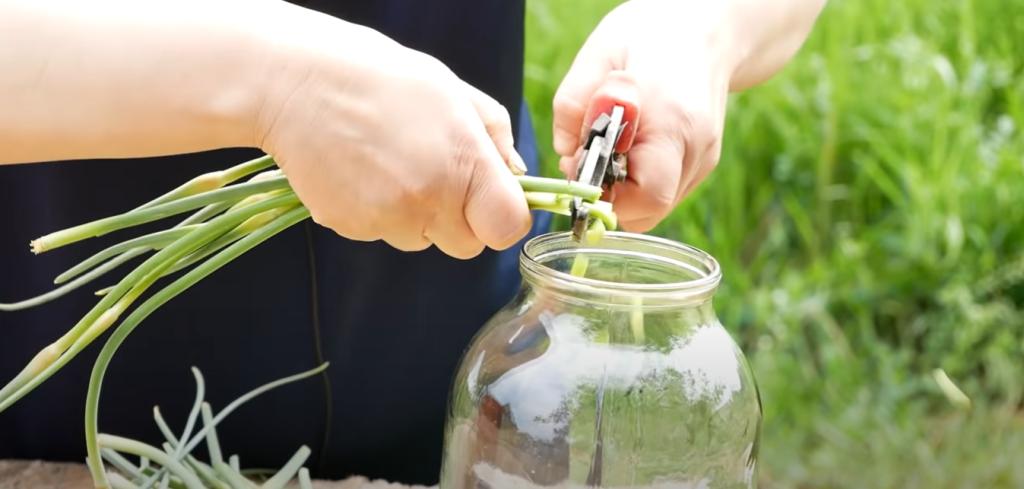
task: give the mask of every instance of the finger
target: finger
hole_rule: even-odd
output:
[[[409,252],[421,251],[430,247],[431,242],[422,235],[416,236],[417,235],[406,234],[408,235],[396,236],[390,236],[383,240],[388,244],[397,249],[402,251]]]
[[[681,136],[665,133],[639,135],[629,155],[627,181],[616,186],[613,202],[620,221],[624,223],[630,223],[654,219],[656,222],[665,216],[675,204],[682,174],[680,168],[686,151]]]
[[[625,71],[612,71],[607,73],[603,82],[595,92],[592,97],[581,128],[580,139],[584,138],[590,126],[601,114],[606,113],[610,114],[615,106],[621,106],[624,110],[622,121],[624,125],[622,133],[615,148],[615,152],[624,153],[630,149],[635,136],[640,115],[640,98],[638,86],[634,77]]]
[[[685,198],[694,191],[697,186],[704,181],[717,166],[720,158],[721,150],[721,144],[716,142],[710,149],[703,154],[698,164],[694,175],[685,185],[677,202]]]
[[[556,152],[563,156],[572,155],[580,145],[581,132],[588,105],[593,95],[604,79],[607,73],[613,69],[613,60],[599,43],[599,38],[591,37],[581,48],[569,70],[559,86],[553,100],[553,144]]]
[[[387,217],[375,219],[381,229],[388,230],[381,239],[398,250],[410,252],[424,250],[432,244],[424,235],[423,226],[428,214],[424,206],[411,205],[399,212],[388,213]]]
[[[706,152],[702,150],[703,145],[694,141],[685,142],[684,157],[679,169],[680,175],[678,188],[671,205],[674,208],[683,198],[686,188],[694,179],[701,168],[703,157]]]
[[[436,220],[428,228],[424,234],[441,251],[450,256],[460,259],[470,259],[480,254],[484,250],[484,245],[473,233],[463,212],[443,212],[438,214]]]
[[[379,221],[371,219],[358,219],[340,218],[334,215],[325,215],[318,211],[316,212],[311,209],[315,208],[309,206],[312,220],[317,224],[328,228],[335,232],[338,236],[355,241],[370,242],[380,240],[382,236],[377,225]],[[365,209],[360,209],[351,213],[354,215],[365,215]],[[315,206],[318,210],[323,208],[323,206]]]
[[[487,139],[485,134],[480,134],[477,139],[480,143],[477,149],[476,159],[464,202],[464,214],[474,235],[488,247],[498,250],[506,249],[521,239],[530,230],[531,218],[525,196],[515,176],[506,169],[494,145]],[[483,127],[478,130],[483,133]]]
[[[647,218],[623,222],[620,221],[619,225],[622,230],[634,233],[647,233],[656,227],[659,222],[661,222],[662,218],[656,217]]]
[[[510,117],[507,109],[488,95],[469,84],[465,83],[470,95],[471,100],[480,118],[483,122],[486,130],[506,165],[514,174],[521,175],[527,173],[527,168],[522,158],[515,149],[513,132]]]
[[[571,156],[564,156],[559,159],[559,168],[567,178],[575,179],[579,159],[582,153],[582,147],[578,147],[576,152]]]

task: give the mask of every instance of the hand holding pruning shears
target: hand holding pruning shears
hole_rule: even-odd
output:
[[[609,196],[620,219],[620,226],[629,231],[643,232],[655,227],[718,163],[732,57],[721,53],[728,46],[710,45],[705,36],[709,27],[689,28],[690,22],[673,17],[672,7],[665,3],[627,2],[607,16],[589,37],[562,83],[554,99],[554,146],[562,158],[560,168],[569,176],[578,170],[579,131],[616,104],[624,107],[625,133],[618,140],[616,151],[629,151],[628,177]]]
[[[580,166],[581,143],[594,120],[617,105],[624,107],[623,132],[617,141],[616,152],[628,154],[628,177],[604,197],[612,201],[622,229],[643,233],[656,225],[718,165],[728,93],[758,84],[779,69],[800,46],[821,7],[823,0],[780,0],[776,2],[682,2],[674,0],[633,0],[625,2],[608,14],[588,38],[558,90],[554,100],[554,146],[562,158],[560,168],[572,179]]]
[[[635,130],[635,122],[638,114],[638,110],[632,90],[625,89],[616,94],[615,86],[610,86],[613,90],[603,89],[593,98],[585,120],[590,121],[588,128],[583,134],[581,147],[577,152],[574,180],[587,185],[604,188],[607,195],[612,195],[613,186],[626,180],[627,176],[625,153],[629,150]],[[603,223],[592,215],[593,207],[577,197],[571,203],[572,229],[573,237],[578,243],[595,224],[603,228]]]

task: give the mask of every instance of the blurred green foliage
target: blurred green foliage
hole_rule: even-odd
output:
[[[808,42],[791,64],[771,81],[731,98],[721,163],[709,179],[653,232],[709,250],[721,262],[726,278],[716,300],[716,311],[750,357],[761,386],[766,414],[760,478],[762,488],[1017,488],[1024,485],[1024,253],[1024,1],[833,0],[826,8]],[[555,89],[590,30],[618,1],[528,0],[526,89],[544,155],[546,175],[558,175],[556,156],[550,149],[551,102]],[[973,401],[968,409],[943,392],[932,373],[941,368]]]

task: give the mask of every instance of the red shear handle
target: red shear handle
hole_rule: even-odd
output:
[[[581,135],[581,139],[586,138],[586,133],[595,120],[603,113],[610,113],[616,105],[624,107],[623,124],[623,131],[615,148],[616,153],[625,153],[630,149],[636,133],[640,107],[638,90],[634,79],[624,71],[612,71],[607,74],[603,83],[594,93],[584,117]]]

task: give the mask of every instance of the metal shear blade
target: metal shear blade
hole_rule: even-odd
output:
[[[614,150],[622,133],[624,110],[623,106],[615,106],[610,114],[601,114],[592,124],[585,142],[577,169],[576,181],[589,185],[607,188],[625,178],[625,171],[622,165],[616,161],[620,156]],[[572,230],[574,241],[581,242],[590,225],[591,219],[582,199],[577,197],[573,199],[571,209],[573,223]]]

